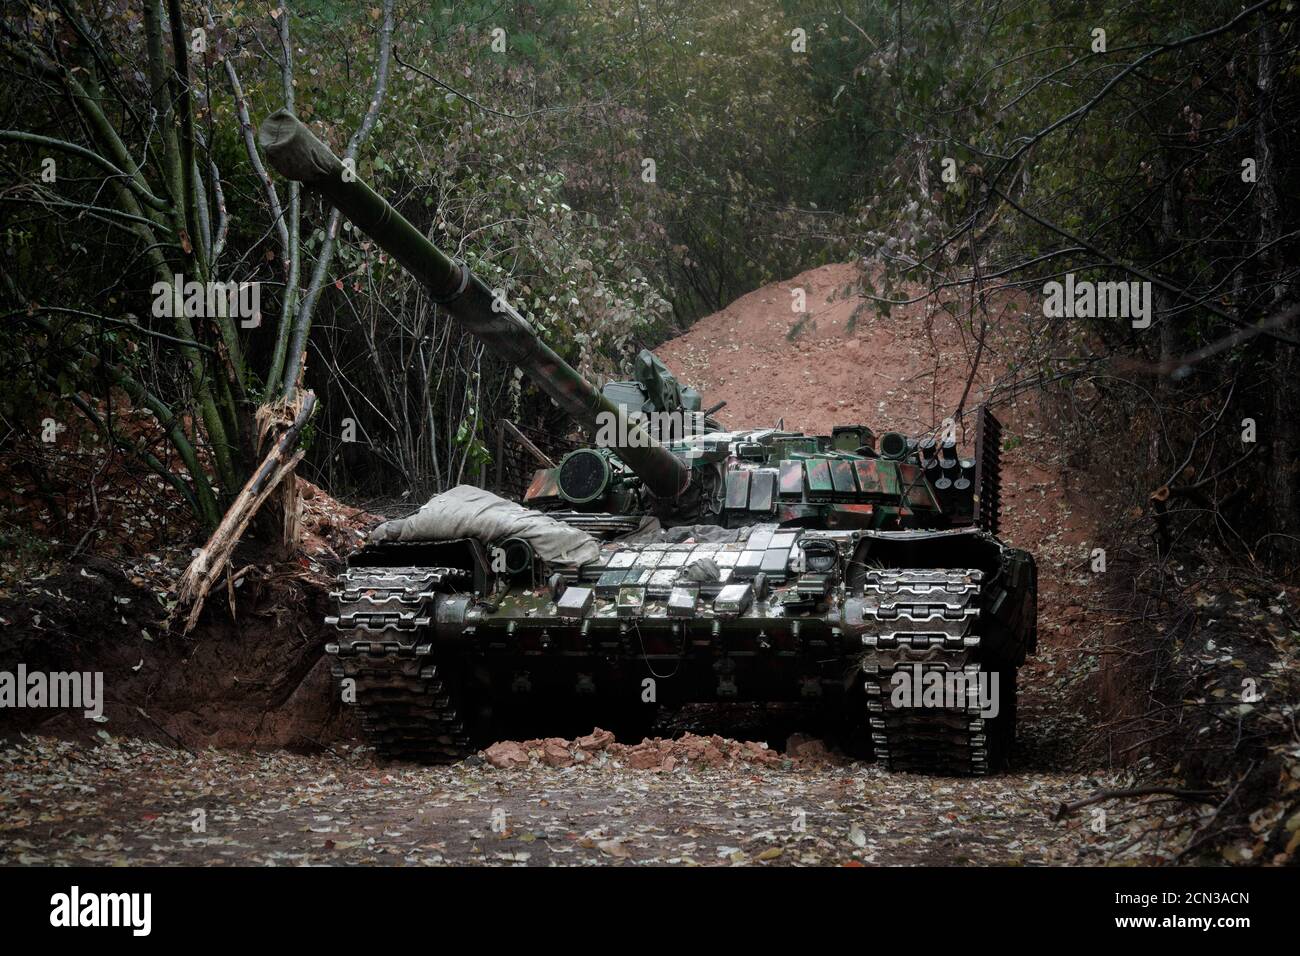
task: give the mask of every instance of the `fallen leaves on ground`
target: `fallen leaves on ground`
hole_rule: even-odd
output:
[[[32,736],[10,741],[0,751],[0,864],[123,864],[658,865],[1068,864],[1100,861],[1097,838],[1080,820],[1052,821],[1056,808],[1117,780],[1062,773],[1023,773],[972,780],[891,774],[869,763],[820,761],[806,767],[773,752],[775,759],[734,760],[714,768],[687,759],[660,773],[633,769],[605,749],[599,758],[560,767],[529,757],[527,764],[501,769],[479,757],[443,768],[382,764],[365,748],[311,756],[208,750],[195,753],[106,735],[98,747]],[[724,739],[727,753],[756,752],[754,747]]]

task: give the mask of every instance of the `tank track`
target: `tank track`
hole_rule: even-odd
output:
[[[869,602],[866,617],[877,625],[863,635],[865,684],[872,749],[890,770],[952,775],[983,775],[989,773],[1007,750],[1007,736],[1014,733],[1014,709],[1000,720],[981,717],[979,704],[967,698],[965,705],[937,707],[894,707],[892,680],[897,669],[921,665],[923,673],[964,671],[969,682],[977,680],[984,666],[979,659],[981,638],[977,630],[982,574],[980,570],[869,570],[865,573],[864,598]],[[1014,689],[1013,673],[1000,675],[1001,690]]]
[[[469,573],[453,568],[365,567],[350,569],[339,576],[332,598],[338,602],[338,614],[325,619],[340,632],[340,641],[326,645],[336,681],[354,680],[355,702],[365,737],[381,757],[432,763],[451,763],[473,753],[457,691],[457,676],[434,657],[432,644],[425,639],[433,619],[435,595],[456,589]]]

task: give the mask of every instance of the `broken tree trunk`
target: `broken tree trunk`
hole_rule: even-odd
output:
[[[287,492],[296,500],[296,489],[292,487],[293,472],[305,452],[297,449],[303,430],[315,411],[316,399],[312,391],[300,392],[296,409],[292,406],[259,410],[263,436],[270,436],[277,419],[283,423],[292,412],[292,419],[244,486],[207,542],[198,552],[180,579],[177,603],[168,620],[169,625],[184,614],[182,633],[187,633],[195,626],[208,593],[227,567],[232,552],[263,503],[284,484]]]

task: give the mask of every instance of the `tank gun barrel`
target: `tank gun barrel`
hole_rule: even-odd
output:
[[[462,328],[482,340],[490,349],[522,370],[594,438],[601,432],[601,416],[626,425],[617,429],[621,443],[612,448],[656,496],[672,498],[686,489],[690,472],[679,458],[653,440],[643,424],[627,421],[625,413],[554,352],[512,305],[496,294],[466,266],[443,254],[427,237],[365,183],[347,171],[342,161],[293,114],[281,109],[262,122],[258,139],[272,166],[284,176],[320,193],[427,288],[433,300],[445,309]]]

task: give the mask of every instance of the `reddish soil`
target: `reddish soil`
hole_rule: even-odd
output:
[[[308,482],[300,481],[303,504],[303,556],[291,563],[280,562],[243,545],[236,550],[227,582],[215,589],[195,631],[186,636],[168,632],[166,620],[176,579],[187,560],[189,550],[176,547],[141,558],[80,556],[49,574],[32,575],[8,566],[0,583],[0,668],[11,669],[20,661],[31,671],[99,671],[104,673],[104,722],[88,722],[76,711],[4,710],[0,730],[32,731],[83,740],[126,735],[186,747],[272,747],[311,751],[357,735],[356,722],[334,693],[324,651],[331,576],[360,539],[361,531],[380,519],[335,501]]]

